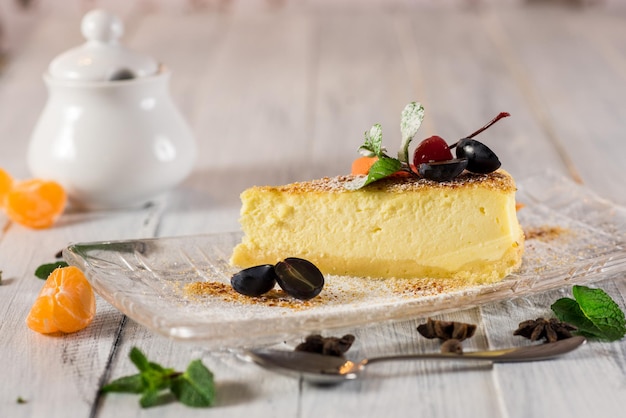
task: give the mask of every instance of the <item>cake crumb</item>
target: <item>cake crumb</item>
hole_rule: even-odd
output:
[[[393,293],[406,295],[410,297],[419,297],[441,295],[441,294],[460,290],[468,286],[468,284],[461,281],[450,281],[438,279],[423,278],[405,279],[391,278],[393,279],[388,279],[388,284]]]
[[[542,227],[529,228],[524,231],[526,240],[531,240],[536,239],[544,242],[551,241],[560,237],[565,234],[569,233],[569,230],[558,226],[540,226]]]

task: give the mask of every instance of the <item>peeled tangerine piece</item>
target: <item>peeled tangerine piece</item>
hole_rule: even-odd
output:
[[[66,193],[62,186],[55,182],[38,179],[32,179],[23,181],[17,182],[8,188],[3,200],[6,213],[11,220],[24,226],[36,229],[41,229],[51,227],[59,216],[63,213],[67,200]],[[0,182],[0,195],[2,191],[2,187]],[[2,182],[1,175],[0,180]]]
[[[34,303],[26,319],[27,326],[34,331],[44,334],[59,332],[70,333],[78,331],[88,326],[94,318],[96,309],[95,295],[91,286],[83,274],[77,267],[70,266],[56,269],[49,276]]]
[[[5,197],[12,188],[14,181],[12,177],[7,172],[0,168],[0,208],[4,206]]]

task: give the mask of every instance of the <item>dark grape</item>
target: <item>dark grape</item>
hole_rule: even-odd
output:
[[[279,285],[286,293],[295,298],[303,300],[308,300],[318,295],[321,291],[324,285],[324,277],[320,270],[312,263],[301,258],[289,257],[273,266],[277,276],[277,281]]]
[[[277,278],[273,265],[268,264],[251,267],[243,270],[235,274],[231,277],[231,284],[234,290],[243,295],[256,297],[265,293],[274,288]]]
[[[468,160],[464,158],[462,159],[454,159],[443,161],[425,163],[419,164],[418,171],[421,176],[428,179],[436,181],[449,181],[461,174],[468,164]]]
[[[486,174],[497,170],[501,165],[501,164],[497,156],[492,150],[482,143],[474,139],[468,138],[463,138],[456,145],[456,155],[458,159],[465,158],[468,160],[467,166],[467,170],[474,173]]]

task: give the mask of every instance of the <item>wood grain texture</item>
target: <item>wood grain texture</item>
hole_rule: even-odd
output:
[[[506,7],[423,7],[423,2],[370,3],[360,8],[355,2],[256,3],[246,8],[235,2],[216,2],[192,12],[160,5],[142,8],[118,4],[127,25],[125,43],[156,57],[173,70],[171,95],[196,134],[199,150],[195,170],[185,182],[151,206],[139,210],[100,212],[67,212],[51,230],[30,231],[0,217],[0,266],[4,276],[0,291],[0,365],[5,377],[0,382],[0,415],[15,417],[118,417],[149,416],[257,417],[423,416],[436,417],[620,416],[625,395],[626,343],[593,342],[557,361],[532,364],[460,365],[419,362],[376,365],[367,371],[367,379],[332,387],[318,387],[260,369],[227,351],[206,351],[201,344],[182,343],[157,335],[125,317],[99,297],[95,323],[77,334],[55,337],[40,336],[27,329],[23,321],[42,283],[31,272],[70,242],[221,232],[238,229],[239,192],[254,184],[275,184],[347,172],[366,129],[377,122],[383,125],[385,146],[394,153],[399,145],[399,113],[407,102],[419,99],[428,112],[419,137],[439,134],[451,142],[478,128],[502,110],[513,114],[480,136],[497,153],[505,166],[518,180],[549,169],[577,180],[613,202],[626,203],[620,169],[626,154],[624,133],[626,82],[626,15],[588,8],[524,6],[508,1]],[[52,56],[81,42],[78,28],[80,5],[64,13],[42,12],[0,73],[0,166],[21,179],[28,176],[25,158],[28,139],[47,95],[40,77]],[[127,354],[136,345],[154,361],[180,369],[198,357],[216,374],[218,396],[215,409],[192,409],[176,404],[141,411],[137,396],[117,394],[98,397],[97,390],[105,381],[135,372]],[[570,291],[566,288],[526,298],[509,300],[443,315],[437,318],[478,324],[476,336],[463,344],[468,351],[527,343],[511,333],[522,320],[551,315],[549,304]],[[334,335],[352,333],[358,336],[350,357],[439,350],[439,342],[420,337],[415,329],[426,317],[408,321],[321,332]],[[598,283],[624,308],[626,304],[626,274]],[[287,349],[299,341],[276,342]]]
[[[620,174],[623,158],[618,157],[619,142],[611,139],[623,135],[623,122],[626,109],[623,98],[624,73],[614,64],[623,54],[608,39],[600,41],[605,26],[614,29],[618,24],[613,17],[594,13],[582,14],[570,10],[560,11],[549,9],[542,12],[530,9],[521,11],[522,20],[517,15],[501,12],[502,25],[513,48],[524,61],[533,65],[525,65],[527,75],[541,102],[542,112],[546,112],[553,132],[551,138],[573,163],[585,184],[623,204],[623,187],[614,181]],[[585,31],[580,29],[588,26],[591,21],[598,25],[598,30]],[[553,25],[558,12],[559,26]],[[612,39],[626,39],[623,35]],[[599,49],[598,42],[606,47]],[[542,48],[532,47],[541,44]]]

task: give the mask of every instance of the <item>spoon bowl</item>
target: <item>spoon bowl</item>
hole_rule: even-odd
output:
[[[370,364],[387,361],[416,360],[473,361],[484,361],[493,363],[522,362],[546,360],[554,358],[572,351],[586,342],[585,338],[580,335],[552,343],[485,351],[468,352],[464,354],[446,353],[430,353],[399,355],[380,357],[374,357],[354,362],[343,358],[306,352],[269,349],[254,349],[245,351],[243,356],[266,369],[306,380],[313,383],[323,384],[336,383],[347,380],[353,380],[359,378],[363,370]]]

